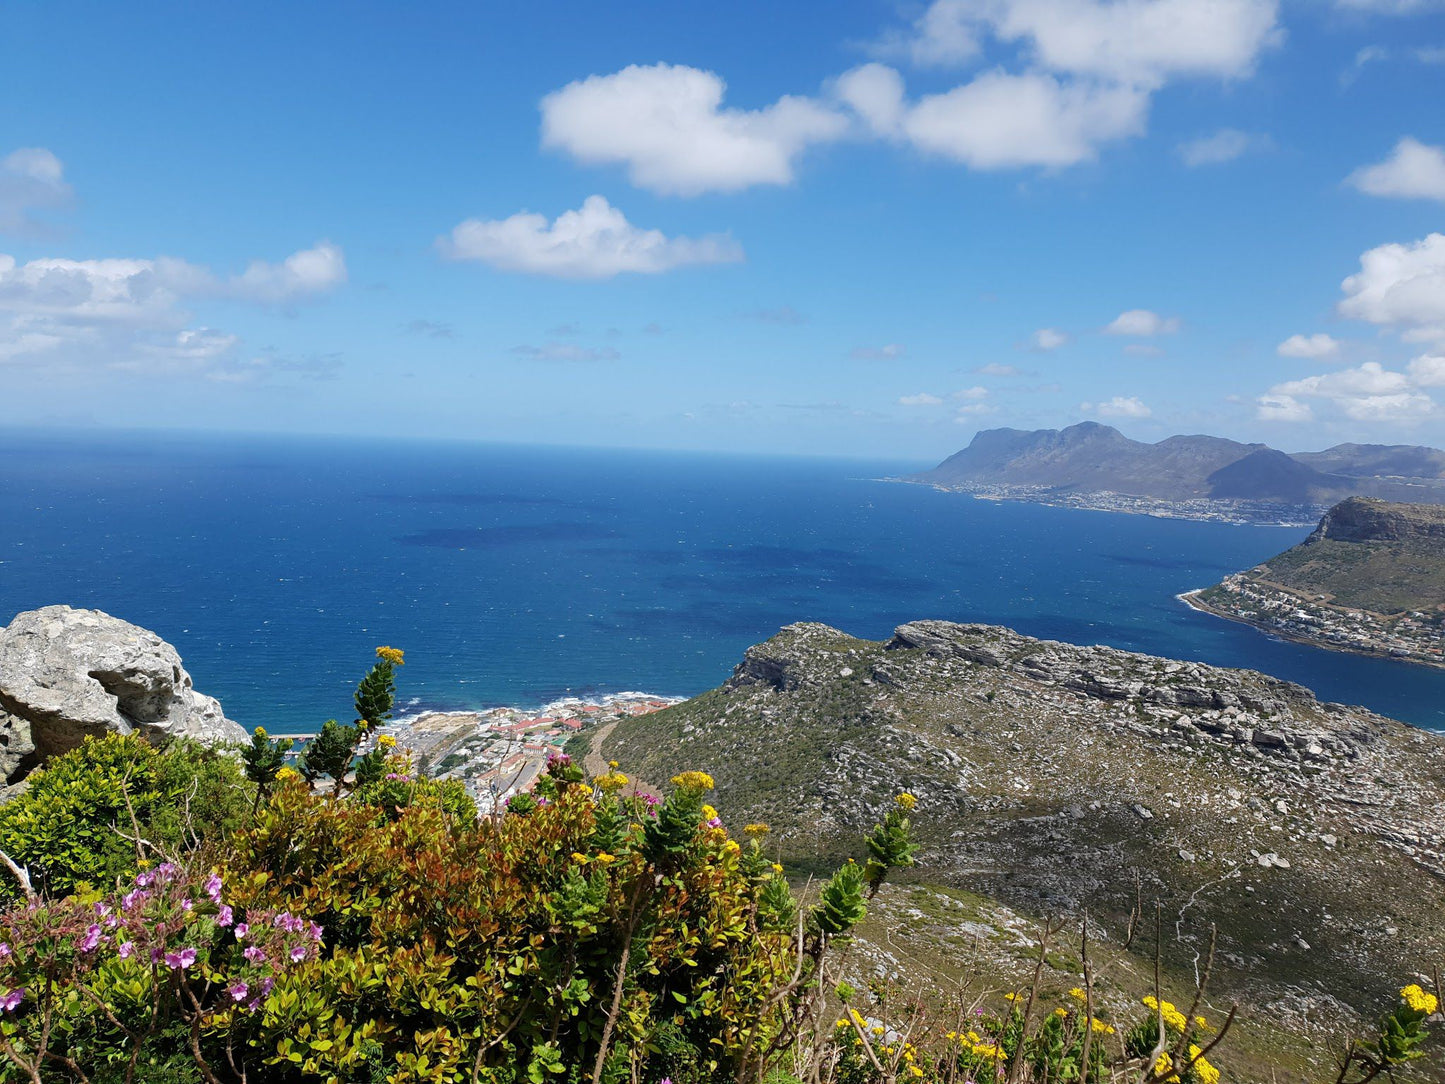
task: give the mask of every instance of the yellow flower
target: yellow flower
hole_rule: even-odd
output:
[[[616,857],[608,852],[600,852],[595,856],[594,861],[605,866],[610,864],[616,861]]]
[[[1116,1028],[1096,1018],[1092,1018],[1090,1022],[1091,1028],[1096,1034],[1114,1034]]]
[[[275,779],[279,782],[288,782],[292,780],[300,778],[300,774],[288,765],[284,765],[276,771]]]
[[[1430,1015],[1434,1013],[1438,1006],[1437,997],[1425,991],[1417,984],[1412,983],[1401,989],[1400,993],[1407,1006],[1414,1011]]]
[[[705,821],[717,819],[719,815],[715,807],[709,804],[704,804],[702,808],[702,816]]]
[[[1210,1030],[1210,1026],[1204,1016],[1195,1016],[1194,1021],[1197,1027],[1202,1030]]]
[[[253,732],[254,736],[258,738],[264,739],[268,737],[268,734],[264,727],[258,725]]]
[[[744,827],[745,834],[756,837],[768,834],[771,828],[765,823],[751,823]]]
[[[778,863],[773,863],[771,869],[776,873],[783,873],[783,866]]]
[[[999,1059],[1003,1058],[1004,1054],[997,1044],[990,1043],[974,1045],[972,1052],[978,1056]]]
[[[1087,993],[1081,988],[1076,987],[1068,990],[1068,995],[1072,998],[1081,1002],[1087,1000]]]
[[[1143,998],[1142,1003],[1147,1007],[1158,1012],[1163,1019],[1166,1026],[1176,1031],[1182,1032],[1188,1028],[1189,1020],[1169,1001],[1158,1002],[1152,995]]]
[[[1220,1077],[1220,1070],[1202,1057],[1200,1047],[1190,1044],[1189,1051],[1192,1069],[1201,1084],[1218,1084]]]
[[[709,774],[700,771],[690,770],[673,777],[671,781],[676,787],[703,790],[714,790],[714,780]]]
[[[739,844],[734,840],[727,840],[723,845],[724,852],[728,854],[735,854],[739,853],[741,849]]]
[[[1161,1052],[1155,1064],[1154,1069],[1155,1074],[1161,1076],[1165,1081],[1177,1083],[1181,1080],[1177,1072],[1173,1072],[1174,1066],[1169,1053]]]
[[[149,868],[152,864],[150,860],[142,858],[137,860],[137,868],[144,870]]]
[[[916,797],[910,793],[905,792],[895,796],[895,803],[906,812],[911,812],[915,807],[917,803]]]
[[[609,769],[616,770],[619,766],[619,762],[615,760],[610,760],[608,764]]]
[[[630,780],[626,775],[616,770],[612,770],[605,774],[597,777],[593,782],[605,793],[612,793],[626,786]]]
[[[911,1075],[917,1078],[920,1078],[924,1076],[924,1071],[918,1066],[910,1061],[909,1067],[909,1071]]]
[[[395,747],[397,743],[397,739],[393,735],[387,734],[383,734],[378,737],[378,747],[384,749],[390,749]]]
[[[579,852],[574,851],[571,856],[574,861],[580,864],[587,864],[590,860],[587,856]]]
[[[1017,992],[1011,992],[1004,994],[1004,999],[1011,1002],[1018,1000],[1020,996]]]
[[[393,648],[388,646],[380,646],[375,649],[377,657],[396,666],[404,665],[404,653],[402,650]]]
[[[1066,1017],[1068,1014],[1068,1010],[1062,1007],[1058,1007],[1053,1010],[1053,1014],[1060,1017]]]

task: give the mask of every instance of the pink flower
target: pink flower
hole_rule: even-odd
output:
[[[148,898],[149,893],[138,887],[127,893],[122,899],[122,909],[128,911],[132,909]]]
[[[193,901],[188,897],[184,897],[181,902],[182,910],[189,911],[193,909]]]
[[[228,905],[221,905],[218,912],[216,919],[217,924],[222,927],[227,927],[231,925],[234,920],[232,907]]]
[[[177,952],[165,954],[165,964],[173,970],[185,970],[194,965],[198,954],[193,947],[187,947]]]
[[[243,922],[236,925],[233,932],[236,939],[239,942],[245,939],[248,934],[250,929],[249,924]]]
[[[249,993],[249,989],[248,984],[240,980],[235,980],[228,988],[228,992],[235,1002],[239,1002],[245,999]]]
[[[323,935],[323,928],[317,924],[313,922],[310,925],[310,935],[313,942],[320,942]]]
[[[243,954],[246,960],[254,965],[258,965],[266,961],[266,953],[257,946],[252,945],[245,949]]]
[[[102,934],[102,927],[97,924],[93,924],[88,927],[85,935],[80,944],[79,948],[82,953],[88,953],[94,951],[100,942]]]
[[[12,953],[10,947],[7,943],[0,942],[0,958],[6,958],[10,957]]]
[[[135,947],[133,941],[125,941],[118,946],[118,956],[122,959],[128,959],[133,955]]]
[[[22,987],[11,990],[2,998],[0,998],[0,1011],[9,1012],[14,1012],[21,1003],[25,995],[25,989]]]
[[[213,872],[206,882],[204,887],[207,894],[213,902],[219,904],[220,900],[222,885],[222,881],[218,874]]]
[[[308,948],[304,945],[296,945],[290,949],[290,959],[294,962],[299,962],[307,957]]]

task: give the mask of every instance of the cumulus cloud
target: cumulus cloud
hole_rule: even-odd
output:
[[[531,345],[520,345],[513,348],[512,353],[531,360],[574,362],[612,361],[619,359],[621,355],[615,349],[607,348],[599,349],[586,347],[573,343],[548,342],[541,346]]]
[[[1445,148],[1425,144],[1411,137],[1405,137],[1398,142],[1390,155],[1382,162],[1359,169],[1348,178],[1348,183],[1362,191],[1372,195],[1397,198],[1425,198],[1445,201]]]
[[[974,401],[985,399],[989,394],[989,390],[985,387],[976,385],[952,393],[952,398],[959,400]]]
[[[1313,412],[1310,406],[1289,395],[1267,394],[1256,399],[1256,418],[1261,421],[1282,422],[1305,422],[1313,420]]]
[[[1270,389],[1270,396],[1299,400],[1312,398],[1329,402],[1352,420],[1372,422],[1398,422],[1414,420],[1434,412],[1435,405],[1428,395],[1418,391],[1406,374],[1386,369],[1378,362],[1367,362],[1357,367],[1282,383]]]
[[[453,260],[482,262],[500,270],[576,279],[606,279],[622,273],[655,274],[690,265],[736,262],[743,259],[742,247],[726,235],[669,238],[659,230],[635,227],[601,195],[588,196],[579,210],[563,212],[551,223],[541,214],[522,212],[501,220],[468,219],[437,243],[444,256]]]
[[[1052,328],[1042,328],[1035,331],[1030,338],[1032,348],[1039,351],[1052,351],[1067,344],[1071,339],[1065,332]]]
[[[717,74],[691,67],[661,63],[649,66],[633,65],[611,75],[593,75],[547,95],[542,102],[542,146],[563,151],[585,164],[623,164],[633,184],[662,194],[691,196],[710,191],[734,192],[757,184],[785,185],[793,181],[796,162],[808,145],[840,139],[848,129],[848,118],[832,106],[810,98],[787,96],[760,110],[723,107],[726,84]]]
[[[1400,331],[1408,341],[1445,341],[1445,234],[1433,233],[1418,242],[1383,244],[1361,255],[1361,271],[1343,280],[1342,289],[1346,296],[1337,307],[1341,315]]]
[[[71,189],[64,179],[62,162],[54,153],[44,148],[19,148],[0,159],[0,232],[26,232],[35,224],[32,212],[64,206],[71,199]]]
[[[1103,329],[1106,334],[1123,336],[1148,337],[1175,333],[1180,329],[1181,323],[1177,317],[1164,317],[1149,310],[1137,309],[1123,312]]]
[[[929,406],[940,405],[945,401],[941,398],[925,392],[912,395],[906,395],[898,398],[898,404],[905,406]]]
[[[1445,354],[1437,355],[1430,354],[1417,357],[1408,364],[1408,374],[1412,383],[1418,387],[1445,387]]]
[[[1103,417],[1146,418],[1152,415],[1151,409],[1137,397],[1116,396],[1108,400],[1095,403],[1082,402],[1078,408],[1085,413],[1093,413]]]
[[[859,347],[852,350],[850,356],[855,359],[862,360],[892,360],[904,356],[904,348],[901,344],[891,343],[878,347]]]
[[[1278,39],[1278,0],[935,0],[905,35],[885,39],[883,50],[896,55],[903,50],[912,60],[931,63],[965,61],[976,54],[985,35],[1021,48],[1034,65],[1051,70],[1124,82],[1155,84],[1174,76],[1240,77],[1251,72],[1261,51]]]
[[[1324,332],[1308,336],[1296,334],[1278,344],[1277,352],[1280,356],[1301,359],[1317,359],[1335,356],[1340,352],[1340,342]]]
[[[269,304],[299,302],[331,289],[345,280],[344,260],[339,249],[325,242],[294,254],[278,265],[256,260],[242,274],[222,278],[204,267],[171,257],[91,259],[39,258],[20,264],[11,256],[0,253],[0,314],[8,315],[8,324],[0,324],[0,360],[13,361],[92,363],[102,360],[113,367],[147,368],[146,361],[199,362],[223,356],[235,343],[234,338],[208,328],[184,328],[191,316],[184,306],[194,300],[225,299]]]
[[[1188,167],[1222,164],[1235,160],[1252,150],[1266,148],[1272,143],[1267,136],[1229,128],[1223,128],[1211,134],[1181,143],[1176,150],[1180,158]]]

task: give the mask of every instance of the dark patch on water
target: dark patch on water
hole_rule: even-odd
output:
[[[546,524],[467,528],[442,528],[430,529],[399,537],[397,541],[405,545],[451,549],[488,549],[532,543],[579,541],[591,541],[620,537],[617,531],[587,523],[556,522]]]

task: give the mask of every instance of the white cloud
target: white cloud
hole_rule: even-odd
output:
[[[968,83],[942,93],[927,95],[904,109],[899,118],[901,135],[919,150],[957,161],[977,170],[994,170],[1036,166],[1058,168],[1094,159],[1101,145],[1144,133],[1150,96],[1136,86],[1102,84],[1091,81],[1063,80],[1046,73],[1011,74],[997,69],[980,75]]]
[[[902,396],[898,400],[898,405],[909,406],[927,406],[940,405],[945,401],[941,398],[927,393],[918,393],[918,394]]]
[[[300,301],[327,291],[345,280],[345,262],[339,249],[325,241],[275,264],[255,260],[241,275],[221,279],[208,269],[173,257],[92,259],[40,258],[20,264],[11,256],[0,253],[0,314],[9,314],[9,324],[0,324],[0,361],[95,365],[150,371],[191,368],[226,355],[237,341],[233,336],[207,328],[184,328],[191,316],[184,306],[188,301],[212,299],[273,303]]]
[[[1211,134],[1181,143],[1176,150],[1184,164],[1192,168],[1201,166],[1227,163],[1240,157],[1251,150],[1268,147],[1271,142],[1269,137],[1230,128],[1223,128]]]
[[[977,402],[957,407],[955,421],[961,424],[967,422],[970,418],[995,412],[995,408],[985,403]]]
[[[1033,348],[1040,351],[1052,351],[1067,344],[1071,339],[1065,332],[1052,328],[1040,328],[1033,333],[1030,340]]]
[[[563,212],[551,224],[543,215],[523,212],[502,220],[465,220],[438,242],[441,251],[450,259],[482,262],[501,270],[578,279],[604,279],[623,273],[654,274],[689,265],[736,262],[743,259],[742,247],[726,235],[669,238],[659,231],[634,226],[601,195],[588,196],[579,210]]]
[[[1346,296],[1337,306],[1341,315],[1399,330],[1410,341],[1445,341],[1445,234],[1434,233],[1412,244],[1389,243],[1370,250],[1361,255],[1361,271],[1343,280],[1342,289]]]
[[[1315,398],[1329,402],[1351,419],[1359,421],[1409,421],[1434,412],[1435,404],[1428,396],[1418,391],[1405,374],[1386,369],[1377,362],[1367,362],[1357,367],[1282,383],[1270,389],[1270,395],[1296,399]]]
[[[1445,148],[1425,144],[1411,137],[1405,137],[1398,142],[1390,156],[1380,163],[1359,169],[1348,178],[1348,183],[1368,194],[1385,197],[1445,200]]]
[[[972,371],[976,374],[1005,377],[1010,377],[1022,375],[1021,370],[1014,366],[997,363],[989,363],[976,367]]]
[[[1313,420],[1313,412],[1310,406],[1289,395],[1267,394],[1256,399],[1256,419],[1263,421],[1288,422],[1305,422]]]
[[[610,348],[598,349],[586,347],[572,343],[549,342],[541,346],[521,345],[513,348],[512,353],[533,360],[575,362],[610,361],[617,360],[621,357],[620,352]]]
[[[985,387],[978,385],[954,392],[951,396],[955,399],[964,400],[980,400],[986,398],[989,394],[989,390]]]
[[[278,265],[259,260],[251,262],[243,273],[230,279],[221,290],[224,295],[265,303],[289,303],[328,292],[347,281],[347,271],[343,254],[340,248],[328,241],[321,241],[311,248],[295,252]]]
[[[809,145],[842,138],[850,123],[840,111],[810,98],[787,96],[760,110],[745,110],[722,107],[726,84],[717,74],[691,67],[663,63],[645,67],[633,65],[611,75],[596,75],[571,83],[542,100],[542,145],[562,150],[584,164],[625,164],[633,184],[664,194],[689,196],[709,191],[736,191],[758,184],[789,184],[793,179],[796,160]]]
[[[1278,0],[935,0],[906,37],[885,40],[885,50],[897,53],[901,44],[914,61],[937,63],[971,59],[986,33],[1001,42],[1019,45],[1034,64],[1047,70],[1141,84],[1157,84],[1172,76],[1240,77],[1251,72],[1261,51],[1278,39]]]
[[[19,148],[0,159],[0,232],[21,231],[34,223],[30,212],[62,206],[71,198],[71,190],[64,180],[62,162],[46,148]]]
[[[850,356],[855,359],[862,360],[892,360],[904,356],[904,348],[901,344],[891,343],[878,347],[859,347],[852,350]]]
[[[1148,418],[1152,415],[1152,410],[1137,397],[1116,396],[1108,400],[1096,403],[1083,402],[1078,408],[1085,413],[1094,413],[1102,417]]]
[[[1445,355],[1422,355],[1409,362],[1408,374],[1412,383],[1418,387],[1445,387]]]
[[[1136,309],[1123,312],[1110,323],[1104,330],[1106,334],[1126,336],[1149,337],[1175,333],[1180,329],[1181,323],[1177,317],[1164,317],[1149,310]]]
[[[1157,358],[1165,356],[1166,351],[1157,345],[1150,343],[1135,342],[1126,344],[1122,349],[1125,354],[1136,357],[1149,358]]]
[[[1295,334],[1278,345],[1277,352],[1280,356],[1301,359],[1316,359],[1335,356],[1340,352],[1340,342],[1324,332],[1308,336]]]

